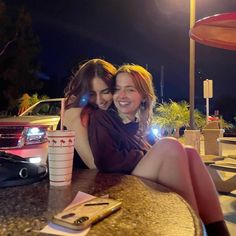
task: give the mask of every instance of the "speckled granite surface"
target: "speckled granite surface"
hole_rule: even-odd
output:
[[[188,236],[195,235],[201,235],[201,228],[199,220],[190,208],[181,197],[174,193],[166,191],[163,187],[152,183],[152,188],[148,187],[146,183],[133,176],[127,176],[116,174],[102,174],[95,171],[87,170],[84,170],[73,173],[73,178],[72,185],[68,187],[50,188],[47,178],[40,182],[29,185],[17,187],[0,189],[0,236],[23,235],[40,235],[32,230],[39,230],[45,226],[52,216],[62,210],[71,202],[78,191],[82,191],[91,194],[99,196],[106,194],[115,199],[121,199],[123,203],[122,209],[100,222],[93,226],[87,235],[105,235],[120,235],[124,236],[147,235],[174,235],[172,236],[184,235]]]

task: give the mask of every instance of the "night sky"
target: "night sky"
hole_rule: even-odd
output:
[[[188,71],[189,67],[189,0],[64,0],[7,0],[6,4],[25,5],[32,15],[34,32],[39,36],[42,48],[41,61],[44,73],[51,77],[64,78],[70,74],[73,67],[82,61],[96,57],[103,58],[117,65],[125,63],[136,63],[148,68],[153,75],[157,93],[160,94],[160,67],[164,65],[164,98],[176,100],[184,99],[188,101],[189,83]],[[204,46],[196,43],[196,104],[205,104],[202,93],[203,79],[212,79],[214,84],[214,97],[211,102],[227,95],[236,96],[236,52]],[[196,19],[219,13],[236,11],[236,2],[232,0],[196,0]]]

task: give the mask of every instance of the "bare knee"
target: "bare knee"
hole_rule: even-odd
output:
[[[166,137],[162,139],[161,139],[158,141],[160,145],[165,147],[169,149],[170,150],[183,150],[183,146],[177,139],[170,137]]]
[[[169,158],[185,158],[186,154],[185,150],[183,146],[177,139],[169,137],[165,137],[156,142],[154,146],[153,145],[153,149],[158,149],[158,151],[163,153],[166,160],[169,156]]]

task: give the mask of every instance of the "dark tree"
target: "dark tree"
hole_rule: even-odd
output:
[[[17,100],[23,93],[31,93],[32,91],[36,91],[42,87],[42,82],[37,79],[36,73],[39,69],[39,64],[37,57],[40,51],[39,41],[32,29],[32,20],[30,14],[23,8],[17,10],[7,9],[5,4],[0,0],[0,21],[2,21],[3,25],[0,35],[1,44],[0,53],[0,72],[1,96],[6,102],[4,108],[12,109],[16,106]],[[7,10],[11,13],[10,15]]]

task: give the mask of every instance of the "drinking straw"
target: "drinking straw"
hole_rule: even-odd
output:
[[[65,105],[65,101],[64,97],[61,101],[61,106],[60,121],[60,130],[63,130],[63,121],[64,117]]]

